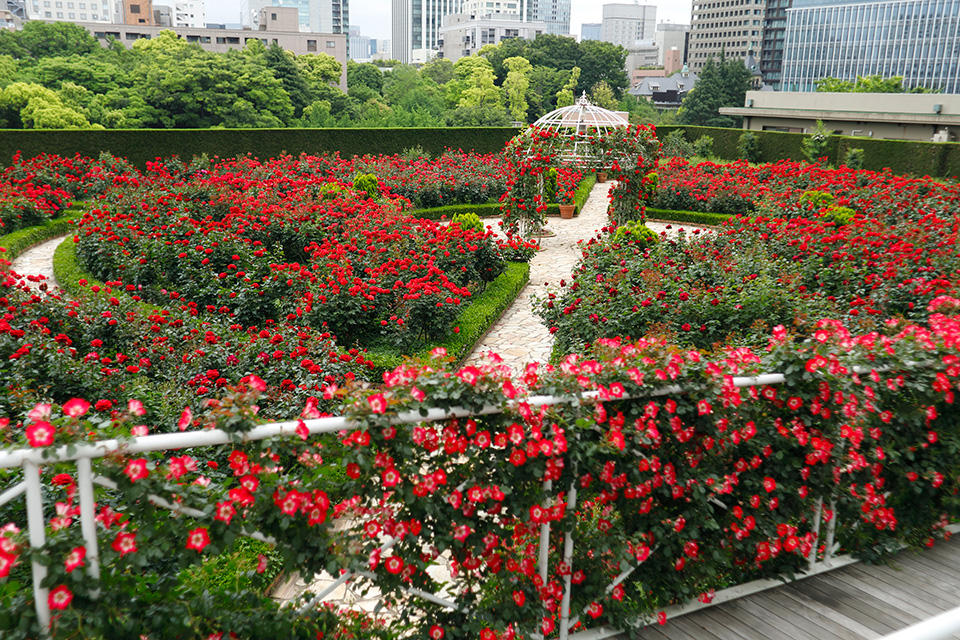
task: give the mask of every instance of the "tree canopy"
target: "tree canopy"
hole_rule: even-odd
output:
[[[740,60],[732,58],[727,60],[722,53],[718,60],[712,56],[706,61],[695,86],[684,99],[678,114],[678,124],[697,126],[726,127],[737,127],[740,123],[740,118],[720,114],[719,109],[723,107],[743,107],[746,93],[750,86],[751,74]]]
[[[854,82],[831,77],[826,77],[816,81],[816,92],[867,93],[934,93],[938,91],[922,87],[916,87],[908,88],[903,85],[903,76],[896,76],[884,78],[879,74],[864,76],[858,76]]]

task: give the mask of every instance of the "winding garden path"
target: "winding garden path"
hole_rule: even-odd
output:
[[[541,249],[530,262],[530,281],[513,304],[509,307],[465,360],[465,364],[474,364],[490,352],[497,354],[515,371],[520,371],[529,362],[548,362],[553,345],[553,337],[533,311],[532,297],[545,297],[550,288],[558,287],[561,279],[568,279],[581,256],[580,242],[585,242],[597,234],[607,222],[608,191],[614,183],[598,183],[594,187],[582,211],[573,219],[550,218],[546,227],[556,235],[542,239]],[[696,227],[648,221],[647,226],[657,233],[665,232],[674,237],[682,229],[693,231]]]
[[[46,284],[48,289],[52,289],[58,286],[53,269],[53,256],[56,249],[67,236],[65,235],[48,240],[21,253],[12,263],[10,269],[15,272],[25,277],[27,283],[32,289],[40,290],[41,284]]]

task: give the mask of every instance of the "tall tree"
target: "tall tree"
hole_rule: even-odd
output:
[[[594,85],[591,91],[591,101],[596,105],[605,109],[612,110],[617,110],[619,107],[619,101],[615,98],[613,90],[606,81],[601,81]]]
[[[515,122],[526,122],[528,106],[526,97],[530,84],[529,76],[533,67],[526,58],[515,56],[505,60],[504,65],[509,70],[503,85],[503,89],[506,94],[509,111]]]
[[[0,40],[0,53],[5,53],[20,58],[31,57],[35,59],[51,56],[67,56],[75,54],[87,54],[100,48],[99,42],[85,29],[77,24],[62,22],[50,23],[31,19],[24,24],[22,31],[14,32],[14,37],[6,36]]]
[[[601,81],[605,81],[613,91],[617,99],[621,98],[623,91],[630,85],[625,69],[626,59],[628,52],[622,46],[596,40],[588,40],[581,43],[579,47],[581,54],[577,64],[581,69],[581,84],[585,87],[592,87]]]
[[[570,72],[569,76],[560,90],[556,95],[557,99],[556,106],[558,107],[570,106],[574,104],[576,100],[575,93],[581,72],[580,68],[575,66]]]
[[[289,98],[293,108],[293,117],[298,118],[302,115],[303,109],[312,102],[312,95],[309,84],[302,74],[301,69],[295,62],[295,57],[292,53],[281,48],[275,41],[267,49],[264,55],[264,61],[266,65],[273,73],[274,77],[280,81]]]
[[[686,96],[677,115],[678,124],[685,125],[723,127],[735,127],[740,125],[740,118],[720,114],[719,109],[723,107],[743,106],[746,92],[749,88],[750,72],[738,59],[725,59],[722,53],[718,61],[712,56],[706,61],[695,86]]]
[[[350,60],[347,64],[347,83],[348,91],[360,86],[366,87],[372,90],[378,95],[382,95],[384,83],[384,75],[377,66],[370,63],[360,63]]]

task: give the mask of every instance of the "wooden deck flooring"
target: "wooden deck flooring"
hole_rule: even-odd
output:
[[[932,550],[901,552],[890,565],[856,564],[780,587],[668,620],[665,626],[647,627],[635,637],[644,640],[863,640],[879,638],[960,605],[960,535],[949,542],[939,542]]]

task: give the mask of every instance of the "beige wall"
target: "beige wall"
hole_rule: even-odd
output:
[[[931,140],[939,133],[948,140],[956,139],[960,134],[960,95],[930,94],[884,94],[752,91],[746,93],[745,107],[721,108],[721,113],[743,117],[743,128],[754,130],[781,130],[803,132],[811,131],[818,120],[823,121],[826,127],[840,135],[869,136],[886,139]]]
[[[123,16],[124,24],[129,25],[143,25],[150,26],[154,25],[154,20],[152,0],[123,0]]]

